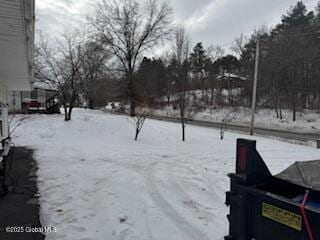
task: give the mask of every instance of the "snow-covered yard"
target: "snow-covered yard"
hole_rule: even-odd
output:
[[[18,145],[27,146],[36,150],[35,157],[39,165],[38,176],[38,184],[40,193],[41,221],[44,226],[56,226],[58,231],[47,235],[47,239],[64,240],[111,240],[115,239],[142,240],[222,240],[228,229],[228,224],[226,219],[227,209],[224,204],[225,194],[229,186],[228,173],[234,171],[236,138],[249,136],[226,132],[225,140],[221,141],[217,130],[191,126],[187,127],[187,143],[180,142],[180,125],[152,120],[147,120],[137,143],[133,140],[134,134],[133,122],[128,117],[106,114],[99,111],[75,110],[72,122],[64,122],[62,116],[33,115],[14,132],[14,140]],[[260,152],[274,173],[278,172],[297,160],[305,160],[320,159],[320,151],[314,148],[286,143],[274,140],[255,137]]]

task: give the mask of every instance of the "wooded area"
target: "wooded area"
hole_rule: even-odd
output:
[[[135,115],[135,106],[146,105],[156,108],[168,105],[182,110],[181,118],[185,119],[190,111],[185,109],[201,110],[209,107],[220,108],[224,106],[240,106],[249,107],[251,102],[257,40],[260,42],[260,49],[257,96],[257,106],[275,109],[277,117],[282,119],[282,109],[292,109],[292,121],[297,119],[296,112],[303,109],[320,110],[320,3],[314,11],[308,11],[303,2],[299,1],[284,14],[280,23],[270,29],[262,26],[247,37],[242,34],[235,38],[230,49],[225,49],[217,44],[206,47],[199,41],[191,50],[187,30],[182,26],[173,26],[172,21],[172,9],[168,4],[153,0],[144,5],[135,0],[109,1],[105,0],[97,3],[95,15],[89,19],[86,31],[73,30],[65,31],[54,49],[48,47],[47,39],[41,38],[36,56],[36,75],[38,79],[53,84],[60,93],[61,102],[66,110],[66,120],[70,119],[72,108],[80,105],[92,108],[105,106],[108,101],[121,101],[131,105],[130,114]],[[150,54],[150,50],[165,41],[167,43],[161,57],[142,57]]]
[[[320,109],[320,91],[319,70],[320,44],[319,5],[315,11],[308,12],[303,2],[299,2],[282,17],[282,22],[270,30],[263,27],[255,31],[250,38],[246,38],[242,35],[235,39],[231,49],[234,54],[223,55],[224,51],[219,47],[204,49],[202,43],[197,43],[189,57],[190,78],[188,90],[201,90],[202,97],[199,106],[216,105],[220,106],[227,105],[249,107],[251,102],[256,46],[258,39],[261,47],[260,51],[258,81],[258,107],[274,108],[278,117],[282,119],[282,108],[291,108],[293,113],[292,118],[295,122],[297,110],[306,109]],[[143,59],[138,75],[139,86],[144,86],[144,93],[151,99],[167,96],[167,104],[178,90],[174,86],[177,69],[174,55],[169,59]],[[232,86],[232,81],[228,78],[228,74],[246,78],[243,84],[239,86],[243,90],[235,94],[241,94],[235,100],[233,90],[238,86]],[[219,83],[219,76],[227,74],[228,101],[221,101],[221,87]]]

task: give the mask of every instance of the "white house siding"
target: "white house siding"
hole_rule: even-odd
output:
[[[0,0],[0,94],[1,114],[2,130],[0,133],[0,139],[5,138],[9,135],[8,122],[8,115],[9,91],[27,91],[31,89],[30,84],[33,78],[33,57],[34,43],[35,1],[33,0]],[[19,101],[13,100],[15,103]]]
[[[8,95],[9,111],[13,113],[17,112],[21,112],[22,108],[21,99],[22,101],[21,96],[22,92],[18,91],[10,91]]]
[[[33,70],[32,66],[34,34],[34,0],[0,0],[0,54],[1,52],[0,61],[0,82],[5,86],[7,90],[30,90],[30,83],[32,79]]]

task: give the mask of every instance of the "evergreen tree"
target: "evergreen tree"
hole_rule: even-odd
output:
[[[282,22],[281,27],[285,27],[286,28],[291,27],[306,26],[312,23],[314,18],[314,12],[312,11],[308,12],[306,7],[304,3],[302,1],[298,1],[296,5],[291,8],[287,13],[287,14],[282,16]]]
[[[191,71],[193,74],[195,80],[199,82],[201,87],[202,93],[202,100],[205,101],[205,92],[207,88],[207,81],[208,71],[211,62],[209,58],[208,58],[201,42],[200,42],[196,44],[197,45],[193,48],[193,52],[190,55],[190,63]]]
[[[161,59],[150,59],[145,56],[139,67],[137,74],[137,82],[135,85],[135,91],[140,101],[144,100],[148,100],[150,104],[150,102],[153,98],[158,97],[162,97],[165,93],[164,91],[166,87],[166,70],[164,65]]]
[[[190,55],[191,70],[194,74],[198,74],[204,71],[206,67],[207,56],[206,55],[206,51],[205,51],[201,42],[200,42],[198,43],[197,43],[193,50],[193,51]]]

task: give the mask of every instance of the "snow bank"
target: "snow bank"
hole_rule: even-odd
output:
[[[274,110],[268,109],[259,109],[256,114],[255,121],[255,125],[259,127],[268,128],[287,130],[291,131],[300,132],[305,132],[320,133],[320,114],[314,111],[297,112],[297,119],[294,123],[292,120],[292,112],[288,110],[283,110],[283,119],[281,120],[276,118],[276,114]],[[225,107],[221,109],[208,109],[193,114],[193,119],[198,120],[217,122],[222,122],[223,119],[227,118],[229,121],[231,123],[248,126],[251,120],[251,109],[247,108],[240,107],[234,108],[229,107]],[[167,107],[163,109],[158,109],[153,112],[158,116],[179,117],[179,110],[173,110],[172,107]]]

